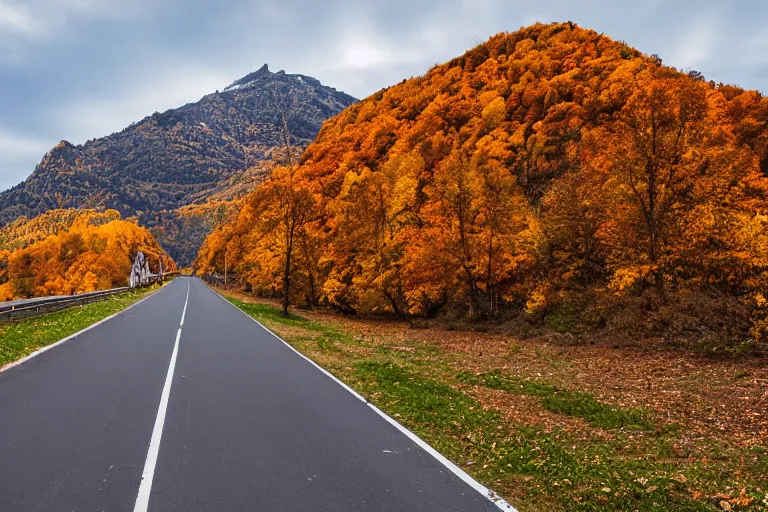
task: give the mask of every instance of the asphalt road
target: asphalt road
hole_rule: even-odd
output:
[[[179,278],[160,291],[117,316],[40,355],[0,373],[0,511],[219,511],[312,512],[498,511],[500,507],[481,493],[482,488],[460,473],[456,474],[395,425],[194,278]]]

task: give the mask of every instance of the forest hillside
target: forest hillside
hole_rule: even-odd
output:
[[[175,270],[175,263],[146,228],[138,226],[135,220],[122,220],[116,209],[107,211],[63,209],[50,211],[30,220],[21,218],[0,230],[0,301],[41,296],[66,295],[127,286],[132,263],[138,250],[147,256],[152,271],[157,273],[161,261],[165,271]]]
[[[706,81],[700,73],[666,67],[658,56],[647,56],[626,44],[569,23],[533,26],[497,36],[459,57],[356,103],[324,124],[315,142],[308,146],[299,165],[279,168],[207,240],[197,258],[200,269],[223,272],[224,260],[246,288],[267,296],[282,294],[287,285],[292,304],[327,304],[347,313],[366,312],[425,317],[448,314],[480,318],[523,318],[562,329],[625,327],[641,335],[669,331],[752,345],[765,339],[768,273],[768,100],[758,92]]]

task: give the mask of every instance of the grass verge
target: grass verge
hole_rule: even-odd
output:
[[[523,512],[559,510],[600,511],[657,511],[768,510],[768,458],[762,445],[744,449],[712,439],[691,436],[684,425],[671,424],[644,407],[626,407],[604,402],[588,392],[554,384],[538,374],[514,375],[495,369],[472,371],[476,363],[470,355],[454,353],[442,344],[383,334],[366,334],[330,318],[314,315],[312,320],[298,316],[282,318],[278,308],[229,296],[229,300],[398,420],[479,481],[498,492]],[[524,421],[520,419],[519,400],[534,412]],[[547,421],[547,414],[557,420]],[[562,364],[553,360],[552,367]]]
[[[100,301],[10,323],[0,325],[0,367],[24,357],[39,349],[56,342],[81,330],[105,318],[122,310],[151,293],[155,289],[143,289],[119,294]]]
[[[541,405],[547,410],[552,412],[581,418],[595,426],[608,429],[623,427],[646,430],[652,430],[654,426],[648,412],[641,408],[632,408],[620,407],[599,402],[593,395],[583,392],[560,388],[550,383],[540,379],[523,379],[516,376],[504,375],[498,370],[479,374],[462,372],[457,375],[458,380],[468,384],[485,386],[490,389],[499,390],[541,398]]]

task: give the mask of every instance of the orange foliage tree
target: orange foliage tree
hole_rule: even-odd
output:
[[[66,295],[126,286],[133,259],[138,251],[143,251],[157,269],[161,261],[166,271],[175,269],[175,264],[146,229],[131,222],[120,220],[116,211],[107,211],[105,215],[72,215],[72,225],[63,224],[57,229],[58,233],[48,236],[35,236],[36,241],[13,251],[0,251],[0,300],[55,295]]]
[[[290,281],[280,276],[291,245],[285,214],[296,190],[305,193],[298,239],[301,255],[289,264],[297,278],[291,300],[328,304],[347,312],[364,311],[429,316],[448,306],[479,318],[523,310],[540,318],[581,295],[609,301],[643,296],[658,304],[693,292],[726,296],[754,313],[751,324],[758,325],[766,303],[761,291],[768,283],[764,227],[768,208],[768,100],[755,92],[709,82],[661,65],[660,60],[570,23],[534,26],[498,36],[425,74],[376,93],[327,121],[295,169],[275,171],[265,187],[252,193],[241,212],[219,226],[198,256],[198,267],[221,270],[224,248],[250,288],[275,294]]]

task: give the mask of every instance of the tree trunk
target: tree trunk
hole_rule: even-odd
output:
[[[403,317],[407,316],[402,310],[399,305],[397,301],[390,291],[385,289],[383,292],[385,297],[387,298],[391,305],[396,316]]]
[[[460,205],[457,209],[459,224],[459,230],[462,255],[462,267],[466,274],[469,286],[470,302],[470,316],[475,318],[480,316],[480,303],[478,295],[478,289],[475,278],[470,267],[471,258],[466,237],[466,233],[463,212]]]
[[[286,242],[286,253],[284,269],[283,282],[284,286],[283,291],[282,316],[289,317],[290,295],[291,260],[293,245],[293,228],[290,228]]]
[[[654,283],[656,291],[663,305],[666,302],[666,295],[663,270],[660,265],[659,260],[658,234],[655,229],[651,232],[649,248],[649,260],[654,268],[653,273]]]
[[[493,249],[493,233],[492,230],[489,234],[488,253],[488,259],[486,283],[486,296],[488,303],[488,313],[491,317],[495,315],[496,311],[494,307],[492,279],[493,279],[492,267]]]

